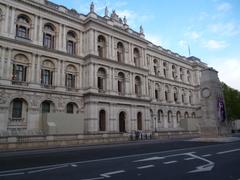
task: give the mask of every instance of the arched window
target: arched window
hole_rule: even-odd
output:
[[[106,114],[105,110],[100,110],[99,115],[99,131],[106,131]]]
[[[120,112],[119,117],[119,132],[126,132],[125,122],[126,120],[126,113],[124,112]]]
[[[121,96],[122,95],[125,93],[125,78],[124,73],[120,72],[118,74],[118,92]]]
[[[158,75],[158,63],[156,59],[153,60],[153,65],[154,75]]]
[[[16,37],[18,37],[26,39],[30,39],[30,35],[31,21],[29,17],[25,15],[20,15],[17,17],[16,28]]]
[[[54,108],[54,105],[52,101],[46,100],[44,101],[43,101],[41,105],[42,113],[45,113],[43,114],[53,112]]]
[[[140,53],[138,48],[134,48],[133,54],[134,54],[133,58],[134,64],[136,67],[140,67]]]
[[[163,74],[166,79],[167,76],[167,63],[165,62],[163,62]]]
[[[41,75],[41,83],[43,87],[47,88],[51,88],[53,84],[54,68],[55,67],[53,63],[51,63],[53,62],[49,60],[45,60],[45,62],[44,60],[42,64]]]
[[[98,56],[102,58],[106,58],[106,40],[104,36],[103,35],[99,35],[98,38]]]
[[[66,112],[70,114],[72,114],[77,113],[78,109],[77,105],[75,103],[71,102],[67,104],[66,108]]]
[[[181,119],[181,114],[179,110],[176,115],[177,119],[177,123],[179,124]]]
[[[137,96],[141,96],[141,78],[138,76],[136,76],[135,79],[135,93]]]
[[[142,114],[143,113],[139,112],[137,114],[137,128],[138,130],[142,130]]]
[[[124,47],[122,42],[118,42],[117,45],[117,61],[120,62],[124,62]]]
[[[172,111],[168,111],[168,123],[172,123],[173,118]]]
[[[159,123],[163,122],[164,118],[164,115],[162,110],[158,110],[158,123]]]
[[[68,90],[72,90],[76,88],[76,78],[77,70],[75,66],[73,65],[68,65],[66,69],[65,85],[67,89]]]
[[[184,73],[183,68],[180,68],[180,80],[183,81],[184,79]]]
[[[43,46],[49,49],[54,49],[55,47],[55,37],[56,35],[55,28],[52,24],[48,23],[47,24],[46,23],[44,27],[43,40]]]
[[[98,80],[97,78],[98,86],[98,90],[99,92],[104,93],[106,90],[106,72],[104,68],[99,68],[97,75],[98,75]]]
[[[76,50],[77,38],[76,40],[77,36],[76,33],[73,31],[69,31],[67,34],[67,44],[66,49],[68,54],[76,55],[74,54],[76,54]]]
[[[27,74],[29,61],[27,57],[25,55],[19,54],[14,57],[12,73],[12,82],[13,84],[22,85],[27,81]]]
[[[11,111],[12,113],[11,117],[11,121],[21,121],[25,120],[24,117],[26,117],[27,109],[27,104],[25,100],[24,102],[24,100],[20,98],[18,98],[14,99],[11,103],[11,109],[12,107]]]

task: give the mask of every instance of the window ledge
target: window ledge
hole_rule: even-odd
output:
[[[28,82],[22,81],[12,80],[12,84],[15,85],[28,86],[30,84]]]

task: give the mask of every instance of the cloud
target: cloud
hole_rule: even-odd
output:
[[[161,37],[159,35],[155,35],[147,33],[146,32],[145,38],[149,41],[156,45],[165,46],[163,47],[167,46],[167,42],[163,41]]]
[[[210,63],[209,62],[209,66],[213,67],[219,72],[219,76],[220,80],[224,82],[230,86],[236,89],[240,90],[240,57],[238,58],[220,59],[215,60]]]
[[[209,25],[209,27],[208,27],[211,32],[221,34],[219,35],[234,36],[240,33],[240,25],[234,22],[228,22],[226,23],[217,23]]]
[[[227,12],[231,10],[232,9],[232,5],[230,3],[224,2],[222,3],[217,6],[217,10],[221,12]]]
[[[185,33],[185,35],[188,39],[189,38],[193,40],[196,40],[200,38],[201,35],[199,35],[201,34],[195,31],[193,31]]]
[[[181,48],[185,48],[189,46],[188,45],[187,41],[183,40],[180,40],[178,43]]]
[[[203,46],[211,50],[223,49],[229,46],[228,45],[225,41],[210,40],[209,40],[205,42],[204,41]]]

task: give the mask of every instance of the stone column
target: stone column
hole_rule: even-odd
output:
[[[113,57],[112,50],[112,37],[110,36],[109,36],[107,41],[106,39],[107,43],[107,52],[106,57],[110,59],[114,58]]]
[[[65,71],[66,67],[65,66],[65,62],[62,60],[61,59],[62,65],[62,69],[61,67],[62,71],[62,74],[59,76],[63,77],[61,79],[60,86],[65,87],[65,79],[66,75],[65,77]]]
[[[63,50],[63,31],[62,33],[63,29],[63,25],[61,23],[59,26],[59,50]]]
[[[12,63],[11,57],[12,53],[12,49],[8,49],[7,65],[6,78],[7,80],[11,80],[12,78],[11,79],[12,75],[12,65],[11,67]]]
[[[2,53],[0,54],[2,54],[1,59],[1,65],[0,74],[0,78],[4,78],[4,72],[5,58],[5,49],[3,46],[1,49]]]
[[[34,26],[33,39],[33,43],[36,44],[37,44],[38,40],[37,34],[38,36],[37,31],[38,33],[38,16],[35,15],[34,18]]]
[[[42,46],[43,44],[43,27],[44,29],[43,25],[43,21],[42,17],[39,17],[39,29],[38,27],[39,31],[38,35],[39,33],[38,39],[39,45]]]
[[[83,56],[83,37],[84,37],[82,32],[80,32],[79,35],[79,42],[78,42],[79,44],[78,48],[79,46],[78,51],[78,55]]]
[[[15,26],[15,20],[14,22],[15,18],[15,9],[16,8],[12,7],[11,19],[10,28],[10,33],[12,38],[16,38],[15,37],[14,29],[16,28],[14,28]]]
[[[61,81],[62,77],[61,79],[62,75],[61,77],[61,71],[64,75],[65,74],[63,69],[61,67],[61,60],[58,60],[57,63],[57,75],[56,76],[58,77],[54,79],[56,79],[56,86],[61,86],[62,85]]]
[[[89,78],[89,82],[88,87],[93,88],[94,86],[93,82],[95,82],[93,80],[94,78],[92,73],[90,72],[93,72],[93,66],[91,63],[88,68],[89,69],[88,74]],[[97,76],[96,77],[97,79]]]
[[[93,30],[89,30],[88,34],[89,44],[89,52],[90,54],[94,54],[93,45],[94,40],[93,37]]]
[[[31,83],[35,83],[35,73],[36,75],[35,68],[36,70],[35,66],[35,62],[36,56],[35,54],[32,54],[32,60],[31,67],[31,71],[30,72],[32,73],[29,73],[30,77],[29,80],[31,77],[31,81],[30,79]]]
[[[132,52],[132,44],[129,44],[129,58],[127,59],[129,59],[128,63],[131,65],[133,65]]]
[[[66,43],[67,37],[66,39],[67,36],[66,27],[67,26],[63,25],[63,35],[62,44],[63,48],[62,48],[65,53],[66,51]]]
[[[172,64],[168,63],[168,73],[167,71],[168,75],[167,75],[169,79],[173,79],[172,72],[173,71],[172,68]]]
[[[5,35],[8,35],[9,31],[8,32],[9,22],[9,10],[10,8],[7,4],[6,9],[5,22],[5,31],[3,31],[7,34]]]
[[[41,83],[41,58],[38,54],[37,56],[37,62],[36,77],[36,83],[40,85]]]

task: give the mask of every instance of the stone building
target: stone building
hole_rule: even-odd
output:
[[[90,4],[90,12],[86,15],[80,14],[73,9],[69,9],[46,0],[1,0],[0,5],[0,135],[22,134],[27,135],[48,133],[59,134],[83,134],[128,133],[137,130],[141,130],[145,132],[161,132],[198,130],[198,121],[201,115],[198,110],[201,106],[200,87],[201,70],[208,66],[195,57],[185,57],[156,45],[145,39],[142,26],[139,32],[134,31],[128,26],[126,18],[121,19],[114,10],[110,15],[106,7],[104,18],[95,13],[94,4]]]

